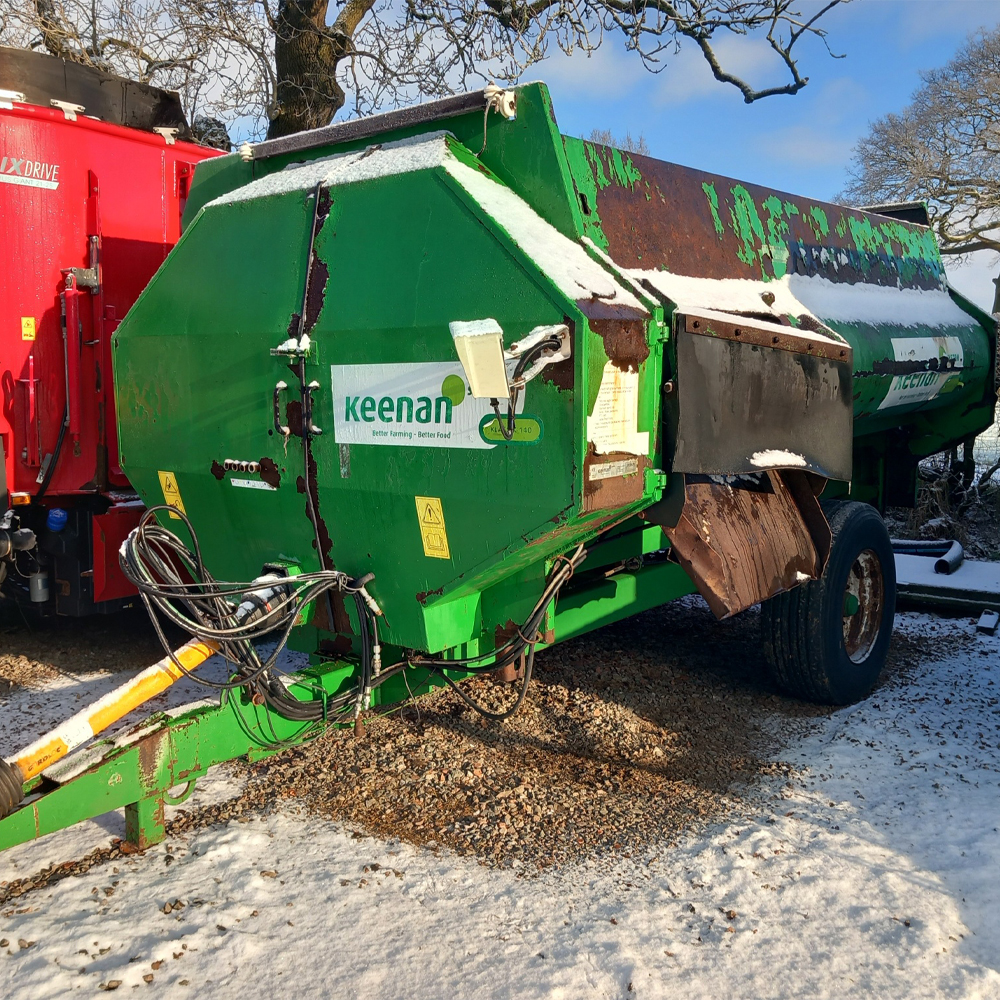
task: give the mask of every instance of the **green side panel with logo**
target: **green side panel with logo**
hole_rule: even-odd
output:
[[[537,599],[551,559],[658,498],[664,479],[650,474],[653,455],[635,459],[629,500],[591,510],[584,501],[586,426],[609,356],[583,312],[445,170],[429,169],[334,186],[316,238],[313,272],[325,276],[307,308],[311,342],[305,376],[317,382],[312,458],[324,547],[333,566],[353,576],[375,573],[371,591],[386,612],[385,642],[431,652],[470,644],[492,650],[498,631],[522,619]],[[295,424],[298,378],[290,358],[270,353],[298,327],[314,201],[311,189],[205,207],[188,227],[172,258],[151,283],[115,336],[121,455],[131,480],[149,504],[163,503],[158,472],[174,472],[186,512],[196,527],[206,562],[217,579],[250,580],[269,562],[290,561],[309,571],[319,567],[312,524],[307,516],[302,441],[294,433],[287,442],[274,426],[273,399],[279,379],[291,387],[278,395],[282,423]],[[451,320],[497,319],[509,345],[539,325],[569,324],[573,339],[573,357],[527,384],[513,441],[500,438],[489,402],[471,397],[449,330]],[[657,446],[660,357],[647,347],[639,372],[638,428]],[[449,142],[456,156],[501,183],[458,142]],[[260,476],[225,471],[226,460],[259,464]],[[659,325],[644,319],[642,339],[656,343]],[[351,635],[350,612],[335,630]]]
[[[234,154],[198,167],[180,242],[116,333],[114,357],[123,466],[147,503],[162,503],[159,472],[172,472],[215,577],[247,581],[274,560],[316,569],[320,545],[333,566],[353,576],[375,572],[372,591],[386,611],[386,642],[421,650],[490,651],[536,601],[553,558],[657,501],[666,485],[660,389],[671,371],[670,303],[633,287],[648,314],[628,346],[636,360],[611,363],[637,376],[636,432],[649,434],[646,454],[615,456],[620,474],[607,481],[589,471],[588,420],[595,414],[602,374],[624,333],[610,314],[572,297],[445,169],[422,169],[328,186],[329,208],[317,233],[307,313],[310,340],[305,376],[318,384],[310,469],[296,431],[286,440],[274,425],[274,392],[279,379],[290,387],[278,396],[280,423],[297,428],[298,378],[291,360],[271,351],[296,332],[303,299],[314,205],[310,189],[212,202],[221,194],[275,179],[288,167],[416,136],[448,133],[450,149],[465,165],[519,195],[523,205],[585,251],[624,290],[620,267],[769,282],[791,273],[817,275],[835,259],[848,261],[851,282],[944,288],[938,251],[925,230],[773,192],[560,136],[544,85],[520,86],[516,121],[489,114],[484,147],[482,110],[420,125],[396,125],[377,136],[291,152],[247,164]],[[966,328],[835,325],[855,350],[855,445],[871,443],[872,463],[855,463],[856,485],[878,501],[887,471],[872,471],[901,427],[911,457],[960,440],[991,422],[993,350],[989,320],[955,297],[970,319]],[[568,324],[574,354],[527,385],[513,441],[503,441],[486,401],[471,398],[449,331],[450,321],[497,319],[507,346],[539,325]],[[934,341],[942,363],[962,350],[960,372],[892,371],[895,337]],[[315,627],[351,637],[350,611],[335,609],[335,623],[315,619]],[[307,483],[319,497],[320,539],[307,514]],[[259,475],[226,472],[225,460],[259,464]],[[899,406],[882,405],[895,392]]]

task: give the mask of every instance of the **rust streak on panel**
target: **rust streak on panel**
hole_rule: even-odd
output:
[[[584,463],[584,500],[583,507],[586,512],[597,510],[623,507],[634,503],[642,499],[644,494],[645,470],[651,468],[652,464],[647,457],[618,452],[598,455],[594,452],[594,446],[590,443]],[[623,475],[615,475],[604,478],[592,478],[591,471],[592,467],[599,467],[607,463],[626,463],[636,471]]]
[[[735,317],[729,322],[713,317],[685,314],[683,318],[685,331],[692,334],[706,336],[795,353],[800,353],[836,361],[852,362],[853,350],[847,343],[828,343],[797,333],[794,328],[785,329],[772,322],[755,325],[741,321]],[[817,331],[834,341],[838,336],[831,330],[821,330]]]
[[[770,491],[743,489],[712,481],[688,481],[685,486],[685,503],[677,526],[664,529],[678,558],[717,617],[724,618],[821,574],[829,547],[829,527],[824,535],[817,518],[824,518],[807,480],[793,480],[795,496],[778,472],[770,472]],[[813,532],[795,500],[805,503]]]
[[[280,472],[276,463],[270,458],[264,455],[259,462],[261,480],[277,489],[280,485]]]
[[[644,320],[628,319],[590,319],[589,324],[594,333],[601,337],[604,343],[604,348],[609,360],[622,371],[638,371],[639,367],[649,356],[649,347],[646,337],[646,324]]]

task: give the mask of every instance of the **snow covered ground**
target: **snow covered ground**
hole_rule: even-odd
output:
[[[974,637],[972,622],[908,613],[897,616],[897,633],[910,645],[955,637],[955,651],[891,680],[862,704],[818,719],[780,755],[796,768],[790,784],[775,787],[765,808],[691,835],[675,847],[653,844],[640,856],[568,866],[533,877],[482,868],[469,859],[369,838],[289,809],[252,822],[205,830],[34,892],[0,910],[0,996],[37,1000],[106,988],[150,988],[164,996],[357,998],[642,997],[1000,997],[1000,638]],[[123,831],[122,819],[113,815],[0,855],[0,881],[23,877],[54,860],[75,858]],[[4,706],[0,753],[10,753],[23,726],[30,735],[65,704],[67,679],[60,678],[49,691],[14,691]],[[220,773],[196,793],[205,802],[230,788]]]

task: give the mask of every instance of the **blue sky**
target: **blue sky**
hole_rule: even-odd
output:
[[[831,198],[842,188],[852,148],[870,120],[903,107],[919,83],[919,71],[945,64],[971,30],[1000,24],[1000,3],[995,0],[855,0],[826,14],[829,46],[844,58],[831,59],[818,39],[801,39],[800,69],[811,81],[798,95],[770,97],[747,106],[736,89],[714,81],[700,54],[690,46],[666,58],[663,72],[655,76],[644,70],[638,59],[610,37],[595,56],[553,56],[526,74],[550,84],[561,131],[581,135],[596,127],[644,134],[654,156],[819,198]],[[720,42],[718,49],[734,69],[755,83],[784,81],[766,44],[731,37]]]
[[[845,57],[833,60],[818,39],[801,39],[800,68],[811,82],[795,96],[774,96],[747,106],[736,89],[716,82],[698,52],[689,46],[665,60],[665,70],[653,76],[616,40],[609,39],[593,57],[554,55],[525,75],[549,83],[561,131],[586,136],[593,128],[607,128],[617,135],[643,133],[653,156],[820,199],[832,199],[843,187],[854,144],[873,119],[902,108],[920,83],[919,72],[945,64],[972,30],[1000,25],[1000,3],[995,0],[856,0],[833,10],[825,18],[830,48]],[[767,46],[755,40],[727,38],[716,47],[727,63],[757,86],[781,79]],[[980,302],[993,301],[987,272],[996,274],[994,254],[952,280]]]

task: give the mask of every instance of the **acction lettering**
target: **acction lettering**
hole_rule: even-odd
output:
[[[898,376],[896,384],[894,388],[898,390],[906,390],[910,389],[923,388],[934,385],[938,380],[938,372],[918,372],[902,376]]]
[[[345,422],[360,422],[373,423],[377,420],[382,423],[413,423],[415,418],[417,423],[451,424],[453,415],[453,402],[449,397],[439,396],[434,399],[426,396],[417,397],[415,407],[413,398],[405,396],[396,398],[384,396],[377,400],[371,396],[345,396]]]

